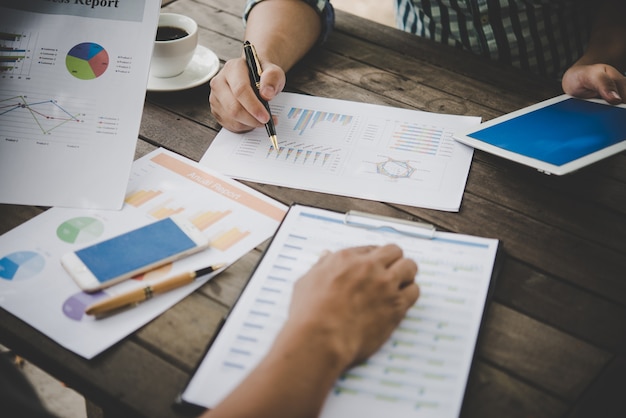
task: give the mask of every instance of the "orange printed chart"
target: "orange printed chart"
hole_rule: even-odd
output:
[[[156,219],[160,220],[182,212],[186,209],[183,207],[171,207],[171,203],[175,200],[170,198],[163,203],[158,205],[154,209],[149,210],[148,214]]]
[[[163,193],[159,190],[140,190],[131,194],[126,197],[125,202],[135,207],[139,207],[154,198]]]
[[[243,239],[251,233],[248,231],[242,231],[235,227],[231,229],[220,235],[210,242],[211,247],[223,251],[227,251],[231,247]]]
[[[91,80],[101,76],[107,70],[109,63],[109,57],[107,51],[101,46],[95,43],[86,42],[77,45],[70,49],[66,57],[66,66],[69,72],[75,77],[82,80]]]
[[[199,229],[203,231],[204,230],[216,223],[225,217],[233,211],[228,210],[226,211],[209,211],[196,214],[192,219],[192,223]]]

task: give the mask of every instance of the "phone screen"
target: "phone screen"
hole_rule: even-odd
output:
[[[91,271],[101,283],[108,281],[126,273],[195,247],[197,245],[176,224],[173,220],[167,218],[143,227],[75,252],[80,259]]]

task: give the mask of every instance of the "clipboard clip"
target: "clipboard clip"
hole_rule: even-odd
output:
[[[405,220],[396,218],[372,214],[351,210],[344,215],[344,225],[361,228],[374,231],[389,232],[401,234],[407,236],[423,239],[433,239],[436,229],[433,225],[425,223]]]

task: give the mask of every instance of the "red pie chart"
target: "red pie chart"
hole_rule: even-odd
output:
[[[104,74],[109,64],[109,56],[106,50],[101,46],[95,43],[85,42],[77,45],[70,49],[66,57],[66,66],[69,72],[75,77],[82,80],[89,80],[94,79]]]

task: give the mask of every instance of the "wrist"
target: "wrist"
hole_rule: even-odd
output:
[[[332,374],[333,383],[339,375],[351,365],[355,356],[353,343],[347,340],[345,336],[341,333],[334,320],[308,319],[302,321],[288,320],[276,341],[282,340],[287,345],[292,345],[294,350],[301,352],[306,352],[311,363],[323,364],[326,369],[326,373]]]

